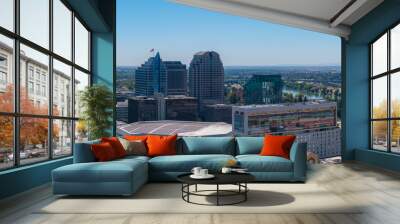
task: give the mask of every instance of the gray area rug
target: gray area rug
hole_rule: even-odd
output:
[[[181,185],[176,183],[151,183],[146,185],[138,192],[134,196],[128,197],[73,197],[69,196],[57,197],[52,201],[41,206],[35,213],[64,214],[95,214],[156,213],[360,213],[360,209],[359,205],[344,200],[335,194],[316,184],[293,184],[271,183],[249,184],[248,200],[238,205],[224,206],[207,206],[190,204],[182,200],[181,195]],[[210,196],[206,197],[200,197],[194,196],[190,199],[195,202],[212,204],[215,203],[215,197]],[[215,186],[209,185],[201,185],[198,190],[204,190],[215,189]],[[227,203],[240,198],[232,197],[225,197],[222,202]],[[230,189],[234,187],[224,186],[224,189]]]

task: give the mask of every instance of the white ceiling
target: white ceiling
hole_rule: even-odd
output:
[[[215,11],[276,23],[310,30],[339,36],[347,38],[351,31],[350,26],[382,2],[384,0],[170,0],[174,2]]]

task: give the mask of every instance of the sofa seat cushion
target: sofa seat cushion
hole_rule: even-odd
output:
[[[218,171],[226,164],[228,160],[235,159],[232,155],[214,154],[210,155],[204,154],[202,155],[183,155],[165,156],[161,156],[155,157],[149,160],[149,170],[153,172],[157,171],[168,172],[190,172],[193,167],[200,167],[208,169],[211,171]]]
[[[138,159],[121,159],[123,160],[118,160],[106,162],[102,162],[80,163],[72,164],[57,168],[52,172],[53,176],[53,181],[62,182],[131,182],[134,175],[139,172],[142,172],[147,169],[147,164],[145,161]],[[143,175],[147,176],[147,173],[143,173]]]
[[[282,157],[274,156],[270,156],[250,155],[240,155],[235,157],[238,160],[239,164],[242,168],[247,168],[249,172],[293,172],[293,164],[291,160],[286,159]]]

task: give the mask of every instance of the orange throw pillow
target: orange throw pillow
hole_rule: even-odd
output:
[[[292,145],[296,138],[296,136],[288,135],[290,136],[281,136],[265,135],[264,140],[263,148],[262,149],[260,155],[265,156],[278,156],[283,157],[287,159],[290,159],[290,150]]]
[[[115,152],[111,144],[107,142],[103,142],[98,144],[93,144],[91,145],[91,149],[97,161],[101,162],[113,160],[117,158],[117,157],[115,154]]]
[[[177,135],[172,135],[174,136],[148,136],[147,138],[148,156],[152,157],[166,155],[176,155],[176,145]]]
[[[117,158],[121,158],[126,156],[126,151],[121,143],[117,137],[103,137],[101,140],[101,142],[109,142],[112,147],[114,151]]]
[[[127,140],[131,141],[135,141],[140,140],[145,142],[147,140],[148,136],[146,135],[139,136],[131,135],[126,135],[123,137]]]

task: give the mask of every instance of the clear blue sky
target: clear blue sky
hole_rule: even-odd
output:
[[[179,60],[184,63],[189,64],[193,54],[199,51],[213,50],[219,53],[224,64],[225,65],[340,65],[340,38],[333,36],[275,24],[219,13],[160,0],[117,0],[117,65],[130,65],[137,66],[144,62],[152,54],[148,51],[153,48],[160,53],[163,60]]]

